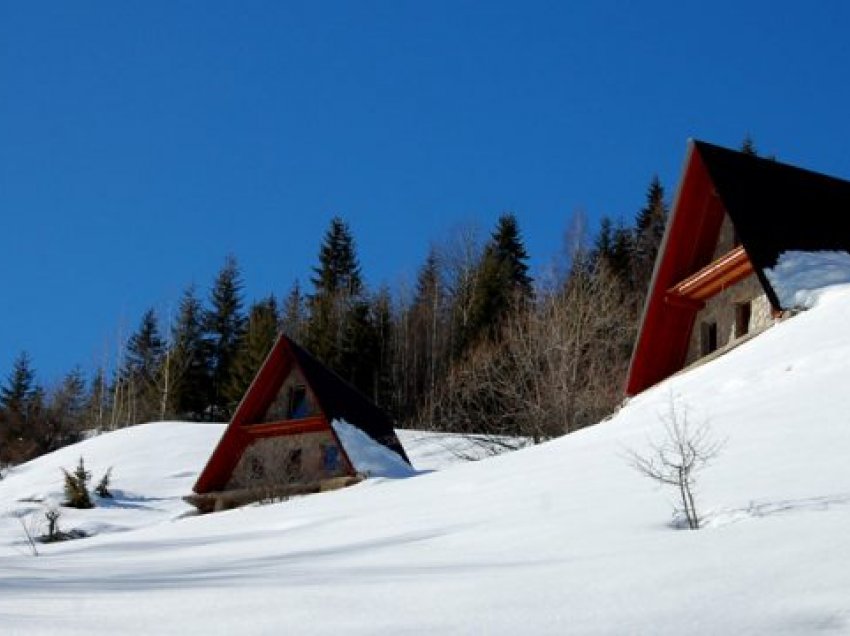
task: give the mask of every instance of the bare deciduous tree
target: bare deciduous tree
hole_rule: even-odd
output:
[[[689,420],[687,407],[677,402],[675,397],[670,395],[667,412],[659,416],[664,424],[665,436],[659,441],[650,442],[650,453],[645,455],[632,450],[627,455],[631,466],[641,474],[663,485],[669,486],[675,489],[679,504],[675,509],[677,513],[684,514],[690,529],[700,529],[703,519],[698,510],[695,497],[697,473],[707,466],[721,452],[726,440],[716,440],[706,422],[694,423]]]
[[[499,339],[482,341],[452,367],[432,399],[435,419],[443,430],[525,438],[539,442],[592,424],[612,412],[621,400],[621,387],[626,367],[632,326],[621,298],[617,281],[604,270],[592,272],[576,272],[562,288],[539,294],[537,303],[515,312],[506,319]]]

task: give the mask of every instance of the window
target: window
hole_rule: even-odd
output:
[[[701,324],[701,351],[702,355],[707,355],[713,352],[717,349],[717,325],[715,321],[706,321]]]
[[[748,333],[750,329],[751,313],[751,302],[744,302],[735,305],[735,336],[740,337]]]
[[[305,385],[296,385],[289,388],[287,411],[287,419],[297,419],[305,417],[309,414],[310,409]]]
[[[302,455],[302,450],[298,448],[289,451],[286,458],[285,473],[288,477],[293,478],[300,477],[301,473]]]
[[[332,472],[339,470],[340,466],[340,457],[339,448],[334,445],[325,445],[323,448],[323,466],[325,471]]]
[[[259,480],[265,478],[265,468],[262,458],[253,455],[250,460],[249,475],[249,480]]]

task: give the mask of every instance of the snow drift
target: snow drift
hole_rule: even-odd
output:
[[[816,306],[722,356],[634,398],[613,419],[556,441],[480,462],[457,464],[406,479],[370,480],[341,491],[199,517],[182,518],[176,491],[189,486],[215,441],[178,424],[170,440],[144,426],[88,441],[21,467],[0,484],[0,496],[7,510],[36,505],[17,501],[33,494],[50,495],[57,465],[72,466],[82,453],[95,472],[115,465],[115,488],[127,493],[126,507],[69,514],[68,525],[83,525],[108,513],[126,530],[44,547],[41,558],[24,555],[11,518],[0,519],[0,628],[4,633],[155,634],[213,633],[416,634],[705,634],[850,632],[850,461],[850,393],[845,386],[850,370],[850,289],[837,286],[821,294]],[[711,521],[699,532],[672,528],[670,495],[632,471],[624,457],[631,448],[640,452],[662,431],[659,418],[672,396],[686,404],[692,417],[706,422],[727,446],[699,481],[698,502]]]

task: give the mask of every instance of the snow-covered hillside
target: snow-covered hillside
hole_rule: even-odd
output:
[[[181,516],[187,507],[177,498],[188,490],[221,430],[213,426],[164,423],[137,427],[96,438],[22,466],[0,484],[0,500],[7,512],[38,504],[17,501],[59,493],[58,466],[72,468],[81,453],[96,476],[112,464],[120,496],[111,508],[64,512],[65,525],[100,532],[92,538],[41,547],[42,557],[26,556],[14,518],[0,518],[0,629],[3,633],[156,634],[196,633],[635,634],[850,633],[850,390],[850,288],[825,292],[818,305],[730,352],[635,398],[611,420],[547,444],[473,463],[417,465],[423,471],[411,478],[369,480],[346,490],[204,516]],[[662,432],[659,417],[673,397],[727,441],[724,451],[701,477],[698,502],[712,514],[706,529],[687,531],[672,528],[670,494],[635,473],[624,457],[629,449],[643,449]],[[448,457],[421,435],[423,457]]]

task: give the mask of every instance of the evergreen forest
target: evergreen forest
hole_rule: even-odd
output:
[[[356,238],[344,218],[334,218],[318,241],[318,254],[306,289],[296,280],[285,295],[246,300],[238,260],[229,255],[206,293],[187,286],[172,317],[167,321],[153,309],[145,311],[110,363],[94,369],[73,368],[54,386],[44,386],[38,379],[35,362],[23,351],[0,381],[0,465],[18,463],[81,439],[89,431],[108,430],[153,420],[228,421],[279,332],[285,332],[393,416],[398,427],[503,436],[519,436],[538,442],[579,429],[609,415],[623,399],[622,388],[644,300],[665,226],[667,207],[663,185],[655,177],[648,186],[645,203],[630,223],[604,218],[591,236],[578,215],[571,221],[565,252],[547,274],[532,278],[518,216],[505,212],[486,236],[460,229],[440,244],[433,244],[409,289],[368,288],[359,261]]]

